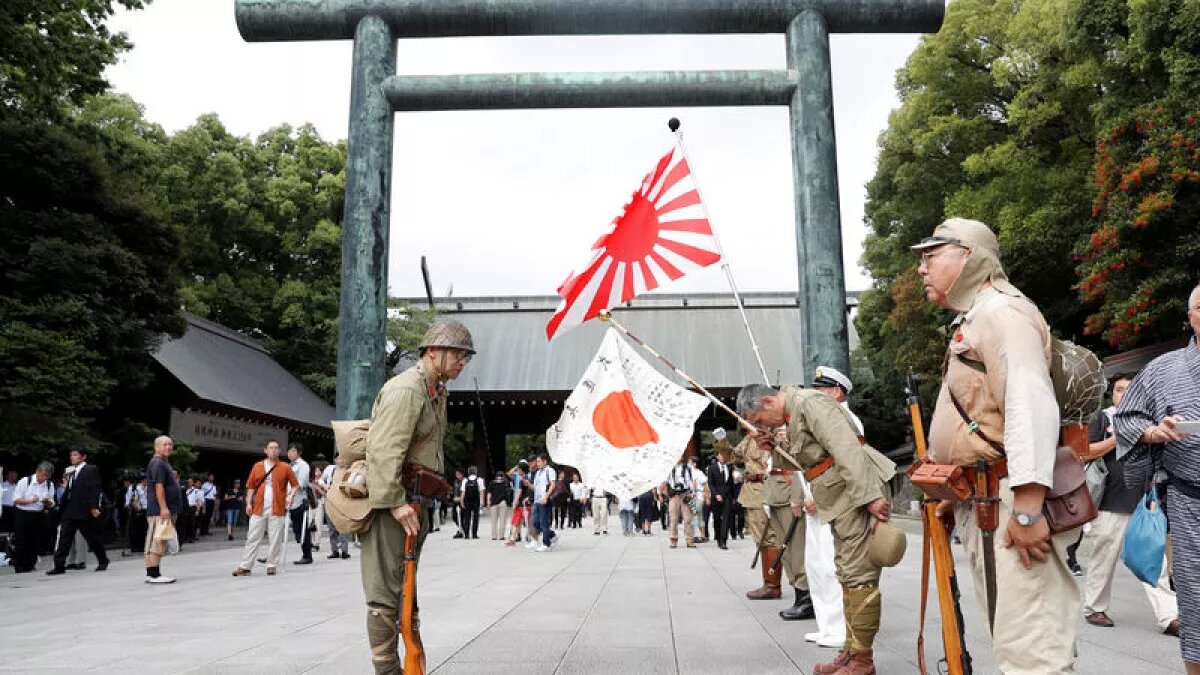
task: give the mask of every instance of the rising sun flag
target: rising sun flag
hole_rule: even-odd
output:
[[[613,221],[613,229],[593,245],[590,259],[581,272],[571,274],[557,290],[563,300],[547,326],[548,339],[599,315],[601,311],[625,302],[642,293],[651,291],[692,271],[715,264],[721,260],[720,248],[704,211],[696,185],[686,159],[678,149],[673,149],[660,159],[624,208],[624,213]]]

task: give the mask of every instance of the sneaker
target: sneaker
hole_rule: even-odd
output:
[[[148,577],[145,579],[145,583],[152,584],[170,584],[176,582],[176,578],[165,576],[160,576],[158,577]]]
[[[535,549],[534,547],[534,552],[544,552],[550,550],[550,547],[547,546],[543,544],[539,544]]]
[[[531,550],[535,549],[540,546],[540,543],[531,541],[529,541],[529,542],[525,544],[525,548]]]
[[[510,540],[510,541],[505,542],[504,546],[509,547],[515,547],[515,542]]]

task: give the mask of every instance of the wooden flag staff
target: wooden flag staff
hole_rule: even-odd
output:
[[[641,347],[685,380],[693,387],[731,416],[750,434],[759,434],[760,430],[753,424],[738,414],[669,360],[660,354],[640,338],[631,332],[613,318],[610,310],[602,310],[597,317],[602,321],[610,324],[632,341]],[[776,445],[773,450],[777,451],[796,466],[801,466],[799,462],[786,451]]]

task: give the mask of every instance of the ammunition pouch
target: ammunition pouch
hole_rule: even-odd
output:
[[[453,489],[449,482],[440,474],[419,464],[409,462],[402,467],[402,478],[410,501],[417,501],[417,498],[434,499],[440,499],[453,494]]]
[[[913,486],[921,489],[927,499],[958,501],[970,500],[974,493],[974,489],[961,466],[938,464],[928,461],[916,461],[907,472]]]

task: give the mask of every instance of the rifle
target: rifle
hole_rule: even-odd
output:
[[[953,526],[953,518],[943,519],[937,516],[938,500],[925,499],[922,506],[923,544],[920,613],[920,626],[917,641],[918,666],[921,675],[926,675],[924,652],[924,629],[928,589],[930,556],[932,551],[939,602],[945,659],[949,675],[972,675],[972,661],[966,646],[959,591],[949,539]],[[923,421],[917,390],[916,378],[911,369],[906,379],[906,391],[918,461],[923,460],[927,453]]]
[[[768,571],[771,574],[777,574],[782,563],[784,555],[793,538],[800,519],[793,514],[793,519],[786,534],[778,555],[772,566]]]
[[[403,673],[415,675],[426,675],[426,658],[418,627],[415,623],[415,599],[416,553],[417,535],[406,535],[404,562],[404,578],[402,596],[401,623],[401,634],[405,647],[404,666]]]

